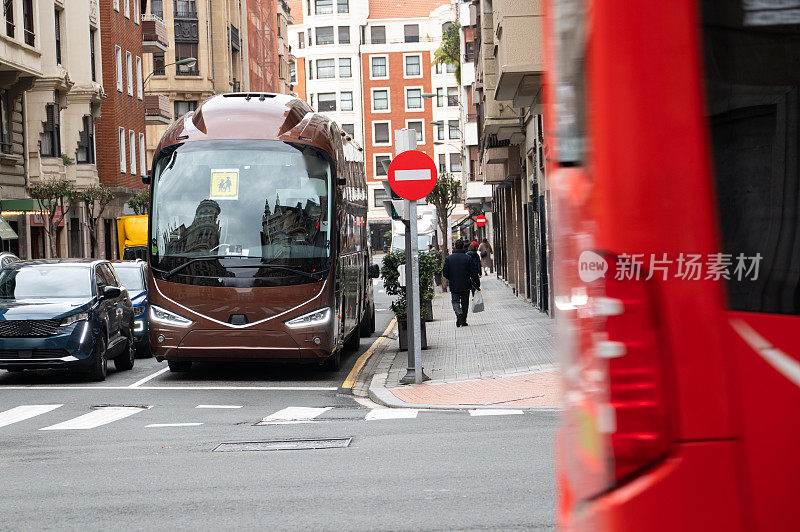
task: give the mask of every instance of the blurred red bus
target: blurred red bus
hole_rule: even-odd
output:
[[[800,2],[767,0],[634,2],[623,0],[551,0],[547,5],[547,120],[551,134],[549,179],[556,255],[556,299],[565,390],[565,409],[556,447],[560,527],[571,530],[800,530],[800,516],[795,502],[800,471],[800,188],[798,152],[800,111]],[[685,275],[688,256],[700,256],[700,277]],[[741,257],[747,264],[742,278]]]

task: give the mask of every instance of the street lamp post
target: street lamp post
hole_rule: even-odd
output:
[[[194,67],[197,63],[197,59],[193,57],[188,57],[190,58],[186,58],[167,64],[165,64],[163,68],[174,65],[177,66],[181,66],[186,65],[190,67]],[[154,69],[145,79],[142,85],[146,86],[150,78],[156,73]]]

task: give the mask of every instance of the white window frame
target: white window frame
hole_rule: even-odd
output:
[[[372,113],[387,113],[387,114],[391,112],[391,92],[390,87],[375,87],[370,89],[370,104]],[[387,109],[375,109],[374,106],[375,99],[374,98],[374,93],[377,91],[385,91],[387,94]]]
[[[317,80],[336,79],[338,74],[337,69],[337,63],[335,58],[328,57],[324,58],[319,58],[315,60],[314,69],[315,67],[315,75]],[[332,61],[332,76],[320,77],[319,72],[319,61]]]
[[[119,92],[123,92],[123,88],[124,84],[123,79],[122,53],[121,47],[115,44],[116,75],[117,75],[116,85]]]
[[[370,55],[369,64],[369,79],[376,80],[389,79],[390,70],[389,65],[389,56],[384,54],[376,54]],[[386,76],[373,76],[372,62],[373,58],[384,58],[386,61]]]
[[[113,0],[113,7],[115,11],[119,12],[120,10],[120,0]]]
[[[424,88],[421,86],[404,86],[404,106],[406,112],[425,112],[425,98],[421,97],[424,92]],[[417,108],[408,108],[408,90],[420,90],[420,99],[421,107]]]
[[[143,70],[142,59],[140,56],[136,56],[136,67],[137,89],[137,96],[139,100],[143,100],[144,91],[143,90]]]
[[[379,166],[377,159],[379,156],[383,156],[388,157],[391,159],[393,154],[390,152],[384,152],[380,153],[373,153],[373,169],[374,179],[379,181],[383,181],[388,179],[388,175],[378,175],[377,170]]]
[[[136,170],[136,134],[133,130],[129,130],[128,135],[130,154],[130,172],[133,176],[137,175]]]
[[[405,119],[405,127],[408,129],[412,129],[408,126],[410,122],[420,122],[422,126],[421,131],[422,129],[422,138],[417,140],[418,145],[424,145],[426,141],[426,134],[425,121],[422,117],[418,119]]]
[[[143,177],[147,175],[146,148],[145,137],[144,133],[140,133],[139,136],[140,163],[140,172]]]
[[[391,120],[377,120],[372,122],[372,146],[392,146],[392,133]],[[376,142],[376,138],[375,127],[376,124],[387,124],[388,129],[389,133],[389,139],[388,143],[380,143]]]
[[[133,0],[133,19],[134,23],[138,25],[140,21],[141,1],[142,0]]]
[[[418,53],[403,53],[403,67],[404,79],[419,79],[423,77],[422,54]],[[406,62],[406,58],[411,56],[415,56],[419,58],[419,75],[409,75],[406,70],[407,65]]]
[[[352,58],[348,57],[343,57],[338,59],[337,64],[337,77],[340,79],[349,79],[353,78],[353,62]],[[341,76],[342,62],[345,60],[349,61],[350,76]]]
[[[126,51],[126,63],[127,85],[127,92],[129,96],[133,96],[134,92],[133,74],[132,55],[130,51]]]
[[[119,150],[120,164],[120,169],[121,173],[127,173],[127,163],[126,144],[126,132],[124,128],[120,127],[118,129]]]
[[[126,18],[130,18],[130,0],[124,0],[124,11],[123,13]]]

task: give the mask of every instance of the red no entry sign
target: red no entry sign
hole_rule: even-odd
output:
[[[480,227],[486,226],[487,220],[486,216],[483,215],[479,215],[475,217],[475,223]]]
[[[402,198],[413,201],[426,197],[435,187],[437,180],[437,169],[433,160],[424,152],[416,150],[411,150],[400,153],[392,161],[388,170],[388,179],[391,189]]]

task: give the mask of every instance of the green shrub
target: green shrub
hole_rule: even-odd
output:
[[[407,312],[407,306],[405,289],[399,285],[399,278],[398,267],[405,264],[405,251],[396,250],[388,253],[384,256],[381,271],[381,276],[384,282],[384,288],[388,296],[399,296],[390,305],[398,320],[406,320]],[[421,308],[423,319],[429,319],[423,301],[432,300],[435,294],[434,289],[434,274],[438,271],[441,258],[439,251],[419,251],[419,280]]]

